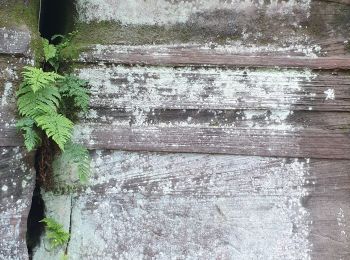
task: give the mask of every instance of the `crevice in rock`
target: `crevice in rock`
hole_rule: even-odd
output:
[[[26,242],[28,250],[29,259],[31,260],[33,257],[33,253],[35,248],[40,245],[41,236],[44,232],[45,228],[44,223],[40,222],[45,216],[45,205],[41,193],[41,188],[38,181],[38,177],[36,177],[36,181],[35,188],[33,193],[31,206],[30,211],[28,216],[27,225]],[[36,161],[35,166],[37,174],[38,173],[37,169],[38,165],[38,159],[40,152],[38,149],[36,156]]]
[[[43,138],[41,147],[37,150],[35,158],[35,162],[36,180],[35,188],[33,194],[31,208],[28,216],[27,227],[26,241],[28,250],[29,259],[32,259],[35,248],[40,246],[41,236],[43,235],[45,228],[45,224],[39,221],[45,218],[45,203],[42,197],[41,192],[44,190],[48,190],[52,188],[51,175],[52,167],[51,167],[53,155],[53,151],[52,147],[48,138]]]
[[[41,190],[50,190],[52,187],[52,181],[50,178],[51,164],[54,153],[54,149],[49,140],[44,139],[42,147],[37,150],[35,158],[36,182],[32,198],[32,202],[27,221],[27,227],[26,240],[28,251],[29,259],[33,259],[33,254],[36,248],[40,246],[41,238],[45,230],[45,224],[39,221],[45,218],[45,204],[41,194]],[[42,37],[47,39],[54,44],[59,43],[55,41],[51,41],[52,36],[57,35],[64,35],[72,31],[75,6],[74,0],[62,0],[58,1],[46,0],[40,0],[39,21],[38,28]],[[69,242],[68,240],[66,250],[67,252]],[[70,211],[70,219],[72,213]],[[69,226],[69,233],[71,229]]]
[[[62,0],[58,1],[46,0],[41,0],[41,9],[40,14],[39,29],[42,37],[51,40],[52,36],[59,34],[63,35],[68,33],[72,31],[74,20],[73,22],[74,14],[74,7],[75,5],[73,0]],[[52,43],[57,43],[56,41]]]
[[[65,250],[65,255],[68,255],[68,251],[69,245],[71,238],[72,224],[72,220],[73,204],[73,197],[71,194],[70,199],[70,210],[69,223],[69,227],[68,231],[70,236],[68,241],[67,242]]]

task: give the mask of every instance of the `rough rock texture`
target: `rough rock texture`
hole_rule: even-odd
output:
[[[0,259],[8,260],[17,259],[28,259],[28,252],[26,244],[27,219],[30,209],[35,182],[34,159],[34,153],[28,154],[26,150],[22,147],[21,139],[15,131],[16,106],[15,105],[15,92],[19,84],[21,70],[24,65],[33,64],[33,51],[30,47],[33,36],[26,20],[28,9],[21,1],[0,1],[1,5],[0,16],[0,213]]]
[[[61,223],[67,227],[71,222],[71,238],[67,251],[69,259],[311,259],[346,259],[348,255],[349,216],[350,208],[348,203],[350,176],[346,169],[350,166],[350,161],[248,157],[225,155],[135,153],[134,153],[103,150],[92,153],[94,174],[90,185],[85,191],[73,194],[66,196],[47,196],[49,214],[60,215]],[[41,259],[58,259],[63,253],[62,249],[54,255],[40,247],[34,258]]]
[[[60,221],[71,234],[70,243],[56,251],[47,252],[44,241],[36,251],[33,259],[59,259],[65,253],[72,259],[325,259],[349,259],[350,140],[349,136],[350,108],[348,43],[350,6],[345,1],[218,1],[200,1],[134,0],[130,1],[78,0],[76,26],[80,31],[75,40],[77,50],[85,50],[75,59],[74,72],[90,82],[92,94],[91,107],[87,115],[81,115],[81,121],[75,132],[75,140],[86,144],[91,150],[93,175],[89,185],[70,194],[57,195],[45,194],[47,211],[50,216],[59,215]]]
[[[267,156],[278,156],[326,158],[350,158],[350,141],[343,125],[349,124],[350,115],[342,112],[349,109],[348,99],[343,97],[349,96],[348,73],[334,78],[328,73],[313,72],[309,70],[271,70],[187,68],[133,67],[99,66],[87,67],[78,70],[79,75],[90,82],[92,93],[91,110],[83,120],[83,126],[77,128],[76,139],[85,143],[92,148],[104,148],[149,151],[194,152],[223,153]],[[344,82],[337,81],[346,78]]]
[[[35,181],[35,173],[31,166],[33,162],[33,156],[28,156],[26,151],[22,148],[8,148],[0,147],[0,225],[0,259],[6,260],[11,259],[28,259],[28,252],[26,243],[27,217],[29,213]]]
[[[267,1],[235,0],[188,0],[182,1],[160,0],[134,0],[130,1],[88,0],[78,0],[76,3],[78,16],[77,27],[81,33],[77,40],[84,43],[121,44],[153,44],[165,43],[170,44],[197,43],[206,44],[212,48],[216,45],[227,46],[238,45],[246,47],[259,48],[263,45],[269,49],[291,49],[297,52],[307,49],[318,55],[321,50],[322,55],[339,54],[343,55],[348,53],[346,41],[349,37],[349,21],[348,17],[350,6],[333,2],[310,0]]]

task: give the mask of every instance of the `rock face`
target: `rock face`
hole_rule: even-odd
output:
[[[32,157],[27,155],[23,148],[0,147],[0,153],[1,157],[0,162],[0,178],[1,182],[0,191],[0,208],[1,212],[0,221],[0,259],[28,259],[28,251],[26,243],[27,218],[31,204],[35,178],[35,172],[28,166],[32,165]]]
[[[33,154],[28,154],[22,146],[22,140],[16,132],[15,127],[16,110],[15,101],[15,92],[19,84],[21,70],[24,65],[33,63],[33,51],[30,47],[31,43],[35,36],[32,32],[29,24],[30,10],[31,6],[25,6],[22,1],[1,1],[0,20],[0,213],[0,259],[28,259],[28,251],[26,243],[27,218],[30,210],[35,182],[34,159]]]
[[[345,0],[323,1],[302,0],[276,1],[244,1],[192,0],[185,1],[151,0],[114,1],[104,0],[77,0],[75,28],[80,31],[73,42],[80,53],[73,63],[73,72],[90,82],[92,97],[89,112],[81,117],[74,134],[75,141],[88,145],[92,156],[92,177],[87,187],[58,195],[47,193],[43,195],[46,206],[46,215],[56,218],[72,236],[66,246],[55,250],[47,250],[47,237],[43,236],[41,245],[35,249],[33,259],[61,259],[65,254],[71,259],[325,259],[349,259],[350,195],[350,150],[349,127],[350,123],[349,54],[348,49],[350,4]],[[11,122],[4,121],[0,126],[0,139],[4,146],[17,146],[21,144]],[[13,108],[7,108],[8,97],[16,84],[5,81],[2,100],[7,110],[1,120],[13,119]],[[19,148],[11,148],[9,154],[20,154]],[[22,45],[15,45],[17,53],[26,50]],[[5,233],[9,236],[8,222],[3,221]],[[10,181],[2,192],[9,192]],[[22,214],[28,209],[24,202]]]
[[[74,42],[84,50],[76,61],[75,73],[90,82],[92,95],[89,114],[83,116],[75,132],[75,140],[91,148],[93,175],[85,190],[58,196],[47,194],[48,215],[59,215],[61,222],[72,233],[68,245],[55,252],[46,252],[43,247],[37,249],[34,259],[59,259],[65,253],[73,259],[349,259],[349,231],[350,220],[349,187],[350,141],[347,127],[350,123],[348,82],[350,63],[347,45],[350,6],[346,2],[296,1],[137,1],[77,0],[76,28],[80,31]]]
[[[342,257],[341,250],[336,253],[335,248],[347,247],[348,221],[346,215],[349,209],[346,196],[330,188],[325,184],[320,184],[320,180],[338,179],[349,165],[348,161],[338,163],[327,160],[319,160],[247,157],[224,155],[135,153],[109,151],[95,151],[93,165],[96,172],[92,186],[84,193],[72,197],[72,236],[68,249],[68,255],[73,259],[93,258],[102,259],[253,259],[258,257],[262,259],[308,259],[312,254],[316,257],[324,255],[326,260],[331,256]],[[331,230],[332,239],[339,239],[341,246],[337,242],[329,244],[327,238],[318,239],[319,234],[327,233]],[[323,199],[332,198],[332,202]]]

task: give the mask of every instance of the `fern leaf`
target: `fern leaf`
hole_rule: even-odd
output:
[[[36,117],[35,120],[37,124],[41,129],[45,131],[46,135],[56,142],[56,143],[62,151],[63,150],[65,145],[72,135],[73,124],[69,119],[62,115],[53,113],[51,114],[46,114]]]
[[[73,75],[66,75],[65,77],[58,82],[59,86],[59,91],[63,97],[73,98],[75,107],[76,107],[84,111],[87,111],[90,99],[90,95],[89,97],[90,92],[87,88],[87,86],[88,82],[77,77]]]
[[[51,218],[45,218],[40,221],[41,222],[45,223],[47,235],[46,235],[49,241],[52,248],[54,249],[61,246],[65,245],[69,240],[70,236],[70,234],[63,229],[63,225],[60,224],[55,220]]]
[[[68,169],[64,165],[68,165],[77,171],[78,176],[81,183],[85,183],[90,175],[90,163],[91,159],[89,153],[87,149],[81,145],[69,142],[65,145],[65,149],[58,158],[56,158],[54,164],[53,162],[54,167],[54,171],[60,171],[61,168]]]
[[[43,39],[43,47],[44,51],[45,61],[49,61],[51,59],[55,58],[57,53],[57,49],[56,49],[55,45],[48,43],[50,42],[46,39]]]
[[[20,88],[16,93],[17,97],[17,104],[18,110],[20,115],[34,118],[45,113],[52,113],[57,111],[57,108],[61,99],[61,95],[56,87],[43,88],[34,93],[28,84],[22,84]]]
[[[17,121],[16,126],[17,129],[19,130],[24,127],[33,127],[35,122],[32,118],[26,117],[24,117]]]
[[[26,127],[27,128],[22,128],[22,131],[24,131],[23,135],[24,139],[24,143],[26,147],[29,152],[37,148],[41,143],[41,138],[36,131],[32,128]]]
[[[29,152],[33,150],[38,147],[41,143],[41,138],[38,133],[34,130],[34,123],[35,123],[33,119],[27,117],[18,121],[16,125],[17,129],[23,131],[24,143],[26,147]]]
[[[54,72],[45,72],[40,68],[30,67],[26,66],[23,71],[22,74],[24,77],[24,83],[25,83],[30,86],[34,93],[41,89],[52,86],[56,83],[56,80],[60,79],[63,77],[58,74]]]

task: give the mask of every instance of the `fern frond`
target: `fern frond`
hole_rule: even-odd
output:
[[[26,117],[18,121],[16,125],[17,129],[23,131],[24,143],[26,147],[29,152],[33,150],[38,147],[41,143],[41,138],[39,134],[34,130],[34,123],[35,123],[33,119]]]
[[[80,182],[83,183],[87,181],[89,176],[90,176],[90,163],[91,159],[89,153],[89,152],[86,148],[81,145],[70,142],[69,142],[65,145],[65,149],[58,158],[56,158],[54,164],[53,162],[54,167],[54,171],[59,171],[60,166],[58,165],[68,165],[73,166],[73,168],[77,170],[77,172]]]
[[[61,97],[60,93],[56,87],[51,87],[43,88],[34,93],[28,84],[22,84],[16,94],[18,99],[17,100],[17,104],[18,110],[20,115],[34,118],[45,113],[52,113],[57,111]]]
[[[45,61],[49,61],[51,59],[55,58],[57,53],[57,50],[55,46],[56,45],[50,44],[48,40],[43,38],[42,41],[43,41],[43,45]]]
[[[26,147],[29,152],[37,148],[41,143],[41,138],[36,131],[32,128],[27,127],[25,128],[20,129],[25,132],[23,134],[24,139],[24,143]]]
[[[62,246],[66,244],[69,240],[70,236],[70,234],[64,230],[62,225],[60,224],[55,220],[51,218],[45,218],[40,221],[41,222],[45,223],[46,229],[46,234],[52,248],[54,249],[60,246]]]
[[[58,85],[59,83],[59,91],[63,97],[66,97],[73,98],[75,107],[76,107],[84,111],[87,111],[90,99],[90,95],[89,97],[90,92],[87,88],[87,86],[88,82],[77,77],[73,75],[66,75],[63,79],[59,80]]]
[[[24,77],[24,83],[25,83],[30,86],[34,93],[41,89],[52,86],[56,83],[56,80],[60,79],[63,77],[58,74],[54,72],[45,72],[40,68],[30,67],[26,66],[23,71],[22,74]]]
[[[25,127],[33,127],[35,123],[35,122],[32,118],[28,117],[24,117],[17,121],[16,126],[17,129],[19,130]]]
[[[54,141],[55,141],[61,150],[64,150],[64,147],[67,142],[71,138],[72,134],[73,124],[69,119],[62,115],[54,113],[50,114],[46,114],[36,117],[35,120],[37,124],[41,129],[45,131],[46,135]]]

